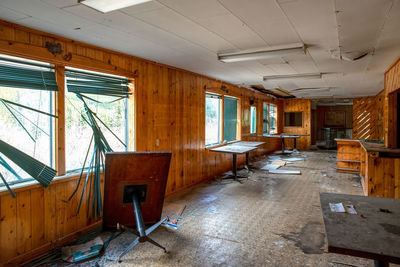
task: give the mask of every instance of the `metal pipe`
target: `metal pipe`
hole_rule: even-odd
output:
[[[143,220],[142,211],[139,200],[136,192],[132,194],[132,199],[135,215],[135,217],[137,229],[140,235],[139,242],[144,242],[148,239],[147,238],[145,231],[145,225]]]

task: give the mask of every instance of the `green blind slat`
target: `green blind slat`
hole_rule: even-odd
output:
[[[58,91],[58,88],[54,71],[50,66],[47,66],[46,69],[42,69],[38,68],[38,64],[24,63],[21,61],[17,61],[19,66],[9,65],[16,62],[15,60],[8,60],[0,58],[0,86],[42,90],[54,91]],[[39,67],[43,67],[42,65]]]
[[[111,96],[120,97],[127,97],[131,94],[128,87],[129,81],[128,79],[121,77],[117,77],[109,76],[101,74],[88,73],[76,70],[66,69],[66,81],[67,87],[69,92]]]
[[[224,97],[224,140],[229,141],[233,141],[237,139],[236,135],[237,131],[237,99],[232,98],[228,97]]]

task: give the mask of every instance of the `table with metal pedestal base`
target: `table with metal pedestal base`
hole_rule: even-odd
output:
[[[276,138],[280,138],[282,143],[282,154],[286,154],[285,145],[285,139],[294,139],[294,143],[293,150],[289,152],[297,151],[296,145],[297,147],[297,138],[300,138],[300,135],[294,134],[281,134],[279,135],[268,135],[265,137]]]
[[[148,235],[152,232],[164,222],[169,218],[165,217],[158,222],[147,229],[146,230],[143,218],[142,211],[139,199],[136,193],[132,193],[132,201],[134,210],[134,214],[136,223],[136,230],[131,228],[123,227],[123,231],[124,230],[131,232],[138,236],[118,257],[118,261],[121,262],[121,258],[133,248],[140,243],[148,242],[164,250],[164,252],[167,252],[166,248],[161,245],[149,237]]]
[[[266,143],[265,142],[249,141],[241,141],[228,145],[231,146],[240,146],[249,147],[253,147],[257,148],[262,145]],[[249,155],[250,151],[248,152],[246,152],[246,166],[248,170],[250,170],[252,169],[249,162]]]
[[[320,199],[322,211],[327,237],[329,252],[365,258],[374,260],[376,267],[387,266],[391,263],[400,264],[400,199],[373,197],[327,193],[320,193]],[[352,204],[358,214],[332,212],[328,203],[335,203]]]
[[[232,170],[233,176],[224,178],[225,179],[229,178],[233,178],[235,181],[242,182],[237,178],[247,178],[245,177],[239,177],[237,174],[237,155],[240,154],[245,154],[249,152],[257,149],[257,147],[239,146],[235,146],[233,143],[232,145],[228,145],[210,149],[210,151],[215,152],[232,154],[233,159]]]

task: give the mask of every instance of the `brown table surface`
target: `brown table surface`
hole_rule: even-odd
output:
[[[400,263],[400,199],[395,199],[350,195],[327,193],[320,193],[320,199],[324,222],[327,235],[328,245],[328,251],[336,253],[372,259],[384,262]],[[356,215],[345,213],[337,213],[330,210],[329,203],[341,203],[353,204],[357,213]],[[380,211],[380,209],[389,210],[390,213]]]

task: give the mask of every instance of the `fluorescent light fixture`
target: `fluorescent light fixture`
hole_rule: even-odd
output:
[[[277,46],[248,50],[244,50],[236,52],[230,53],[218,53],[218,60],[225,63],[232,62],[236,62],[253,60],[257,60],[261,59],[278,57],[285,56],[291,54],[306,54],[306,50],[307,48],[305,44],[299,43],[294,44]]]
[[[143,3],[148,2],[153,0],[78,0],[78,2],[90,7],[103,13],[105,13],[116,10]]]
[[[284,75],[280,75],[264,76],[263,79],[265,81],[271,80],[286,79],[321,79],[322,77],[322,73],[307,73],[303,74],[298,74]]]
[[[302,92],[317,91],[330,91],[331,87],[317,87],[313,88],[297,88],[290,91],[293,92],[300,92],[298,93]]]

